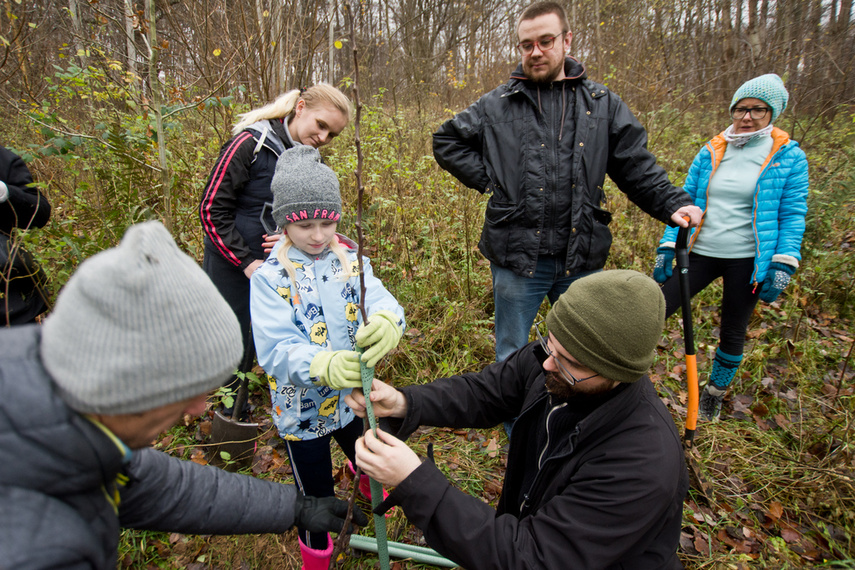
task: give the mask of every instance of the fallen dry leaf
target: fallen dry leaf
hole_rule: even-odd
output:
[[[779,502],[775,501],[770,504],[767,514],[774,522],[780,519],[783,514],[783,505]]]
[[[499,447],[495,439],[496,438],[491,438],[486,444],[487,455],[491,458],[496,458]]]
[[[798,542],[801,538],[801,534],[794,530],[787,528],[783,528],[785,529],[781,529],[781,536],[785,542],[789,543],[793,543]]]

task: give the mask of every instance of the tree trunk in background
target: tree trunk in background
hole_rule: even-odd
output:
[[[86,49],[84,42],[83,27],[81,23],[78,0],[69,0],[68,8],[72,23],[72,28],[74,33],[73,44],[75,46],[76,56],[79,59],[81,68],[86,68],[88,65],[88,60],[86,54]]]
[[[855,103],[855,35],[852,23],[853,0],[569,0],[566,4],[574,36],[571,54],[585,64],[590,79],[607,83],[641,113],[667,102],[677,105],[724,101],[739,83],[759,73],[776,72],[785,78],[795,108],[811,112]],[[269,101],[288,88],[304,87],[323,80],[335,83],[348,74],[352,63],[334,48],[339,4],[334,0],[158,0],[158,37],[164,44],[157,55],[160,67],[169,79],[169,104],[239,94],[238,102],[251,106]],[[384,88],[392,106],[407,105],[434,110],[459,110],[505,80],[520,58],[515,51],[515,19],[528,0],[346,0],[353,5],[364,92],[373,94]],[[71,60],[127,90],[127,76],[145,75],[139,0],[8,1],[0,20],[0,94],[23,114],[29,104],[40,104],[55,85],[57,68],[67,69]],[[87,103],[79,105],[79,124],[85,123]],[[230,122],[232,110],[220,106],[223,119]],[[671,97],[674,93],[691,94],[693,98]],[[155,85],[143,80],[139,90]],[[148,12],[140,12],[144,28]]]
[[[158,55],[159,45],[157,39],[155,0],[145,0],[145,9],[148,20],[149,55],[148,62],[148,76],[151,100],[150,109],[155,117],[157,140],[157,151],[160,169],[161,195],[163,206],[164,225],[171,233],[173,225],[171,175],[167,158],[166,141],[163,125],[162,100],[162,89],[158,75]]]

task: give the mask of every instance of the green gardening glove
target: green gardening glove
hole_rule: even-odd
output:
[[[309,373],[315,384],[324,385],[337,390],[348,388],[362,388],[359,353],[349,350],[339,350],[337,351],[321,351],[311,360]]]
[[[373,368],[380,359],[397,346],[398,342],[402,335],[402,330],[400,324],[400,318],[392,312],[387,310],[381,310],[369,316],[367,325],[363,323],[359,328],[355,336],[357,346],[367,349],[360,356],[367,367]]]

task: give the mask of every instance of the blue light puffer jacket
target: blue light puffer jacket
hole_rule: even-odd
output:
[[[310,256],[293,245],[287,253],[296,270],[296,284],[292,282],[277,256],[282,240],[274,248],[265,263],[252,274],[250,303],[252,326],[258,361],[267,374],[270,387],[274,422],[282,438],[290,440],[310,440],[326,435],[349,424],[356,415],[341,400],[350,390],[338,390],[314,384],[309,372],[311,361],[322,350],[354,350],[355,334],[363,319],[358,309],[360,288],[356,244],[337,233],[338,242],[345,247],[354,275],[343,282],[341,265],[337,256],[328,248],[318,256]],[[368,317],[380,310],[389,310],[399,317],[399,325],[404,331],[404,310],[373,273],[369,260],[363,257],[366,288],[365,306]]]
[[[753,228],[755,239],[755,263],[751,281],[755,285],[764,281],[772,259],[797,266],[801,258],[800,249],[805,226],[809,180],[807,159],[797,142],[790,139],[788,134],[779,128],[772,130],[773,147],[762,168],[754,193],[753,218]],[[691,196],[695,204],[706,213],[710,180],[721,161],[727,146],[723,134],[719,134],[705,145],[695,158],[690,168],[684,188]],[[678,227],[666,229],[660,245],[673,247],[676,239]],[[690,248],[703,226],[703,222],[690,235]]]

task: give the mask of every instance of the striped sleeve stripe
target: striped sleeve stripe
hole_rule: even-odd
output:
[[[200,208],[200,216],[204,230],[222,256],[235,265],[239,267],[240,261],[234,253],[226,246],[224,241],[217,231],[211,216],[211,207],[230,163],[242,143],[249,138],[253,138],[251,133],[244,131],[234,138],[231,143],[221,155],[220,159],[215,166],[211,177],[211,181],[205,191]]]

